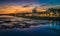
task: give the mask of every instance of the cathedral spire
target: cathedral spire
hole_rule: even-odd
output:
[[[34,9],[33,7],[32,13],[37,13],[37,9],[36,11],[37,7],[35,7]]]

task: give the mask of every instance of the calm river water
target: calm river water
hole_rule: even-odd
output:
[[[0,16],[0,25],[13,25],[13,24],[19,24],[22,25],[22,26],[25,25],[26,23],[30,25],[29,28],[23,28],[21,29],[21,28],[13,28],[13,29],[0,29],[0,36],[60,36],[60,21],[52,21],[52,20],[49,21],[49,20],[34,20],[34,19],[27,19],[28,18],[14,17],[14,16]],[[6,21],[6,20],[11,20],[11,22],[10,23],[7,22],[7,23],[3,21]],[[24,24],[22,25],[22,24]],[[7,18],[7,19],[6,18]],[[24,22],[24,23],[23,23]],[[34,25],[33,25],[34,24]]]

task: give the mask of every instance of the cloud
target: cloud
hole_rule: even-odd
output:
[[[60,5],[54,5],[42,4],[29,4],[21,5],[17,5],[13,4],[15,5],[6,5],[0,6],[0,11],[1,13],[6,12],[10,13],[13,12],[11,13],[22,12],[31,12],[34,7],[37,6],[37,9],[43,10],[44,9],[45,11],[46,8],[59,7]]]

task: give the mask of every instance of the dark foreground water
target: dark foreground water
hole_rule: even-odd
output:
[[[31,24],[31,26],[29,28],[23,28],[21,29],[21,28],[13,28],[13,29],[0,29],[0,36],[60,36],[60,21],[52,21],[52,20],[51,21],[48,21],[48,20],[33,20],[33,19],[20,18],[20,17],[11,17],[15,19],[12,19],[9,17],[12,22],[9,23],[10,24],[12,25],[13,24],[17,23],[17,22],[13,22],[13,21],[16,21],[17,20],[17,21],[22,21],[22,22],[18,22],[19,24],[24,24],[22,22],[25,22],[29,24]],[[8,23],[4,23],[4,22],[2,24],[6,25],[5,24],[8,25]],[[32,24],[36,24],[36,25],[32,25]],[[7,17],[8,18],[8,17]],[[6,20],[7,20],[7,19]],[[4,20],[3,20],[4,21]]]

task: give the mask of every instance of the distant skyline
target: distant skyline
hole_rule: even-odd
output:
[[[0,14],[3,14],[8,13],[6,14],[11,13],[24,12],[32,12],[32,9],[36,6],[37,6],[37,10],[38,12],[43,11],[47,10],[45,9],[48,8],[54,7],[52,8],[56,7],[60,7],[60,0],[0,0]]]

